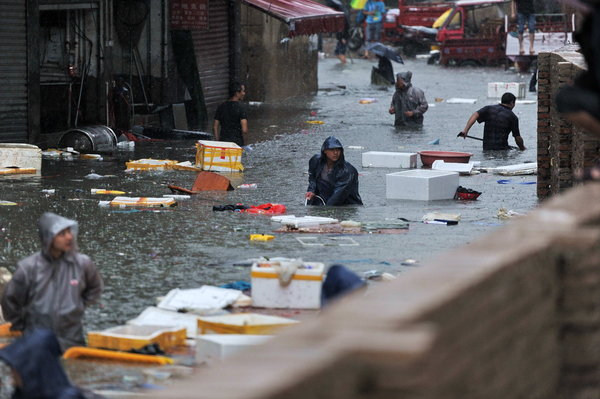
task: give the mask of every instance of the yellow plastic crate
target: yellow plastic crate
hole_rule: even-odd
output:
[[[292,319],[275,316],[252,313],[241,313],[218,316],[198,317],[198,330],[200,334],[242,334],[265,335],[270,335],[282,328],[288,326],[298,323],[298,321]]]
[[[138,349],[150,344],[157,343],[161,349],[166,350],[185,344],[186,335],[186,331],[185,327],[177,328],[172,328],[163,326],[141,325],[125,325],[111,328],[101,331],[92,331],[87,333],[89,347],[127,351],[133,349]]]
[[[126,168],[132,170],[150,170],[169,169],[173,168],[171,167],[179,162],[178,161],[170,160],[160,160],[148,158],[149,159],[141,159],[133,161],[126,162]]]
[[[240,172],[244,170],[241,160],[243,149],[236,144],[231,142],[211,141],[200,140],[196,144],[197,149],[195,162],[197,166],[206,171],[211,171]]]

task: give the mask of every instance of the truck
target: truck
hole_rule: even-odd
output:
[[[454,1],[444,1],[436,0],[428,1],[406,0],[398,0],[398,8],[388,10],[383,26],[382,41],[402,48],[402,51],[405,56],[413,56],[419,52],[428,52],[431,44],[435,41],[435,32],[432,28],[433,23],[446,11],[452,7]]]

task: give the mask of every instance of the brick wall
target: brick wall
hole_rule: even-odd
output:
[[[198,369],[192,378],[155,395],[162,398],[281,399],[325,398],[330,399],[393,399],[506,399],[510,398],[543,399],[580,399],[600,397],[600,217],[600,183],[581,186],[548,200],[539,208],[473,243],[444,254],[388,283],[379,283],[363,293],[356,293],[324,310],[319,315],[281,333],[264,346],[253,348],[219,365]]]
[[[585,63],[576,46],[568,46],[551,53],[541,53],[538,57],[538,175],[537,195],[542,200],[573,186],[573,172],[578,169],[592,166],[595,160],[600,154],[600,140],[586,135],[582,131],[560,116],[553,105],[557,90],[563,85],[571,83],[576,76],[585,69]]]

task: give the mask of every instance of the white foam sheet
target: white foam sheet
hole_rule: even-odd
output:
[[[201,287],[193,289],[181,289],[177,288],[170,291],[158,305],[159,308],[174,311],[181,309],[185,309],[191,312],[202,313],[213,310],[222,309],[234,303],[242,295],[241,291],[237,290],[221,288],[213,286],[205,285]]]

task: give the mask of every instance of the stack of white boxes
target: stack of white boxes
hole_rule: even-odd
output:
[[[522,99],[526,97],[526,84],[522,82],[488,82],[488,98],[501,98],[504,93],[509,92],[513,94],[518,99]]]

